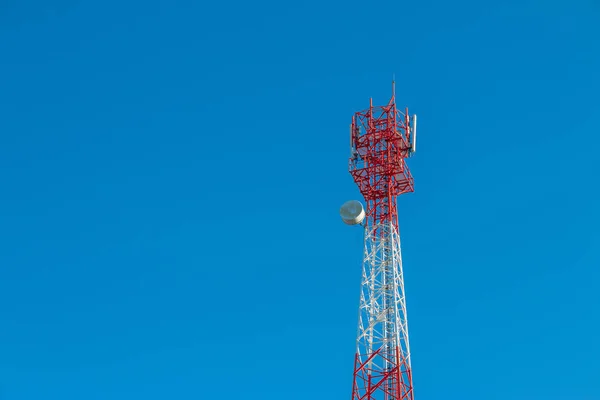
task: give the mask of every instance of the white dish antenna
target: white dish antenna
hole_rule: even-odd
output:
[[[350,200],[343,204],[340,210],[340,215],[344,223],[351,225],[356,225],[361,223],[364,219],[366,215],[364,208],[361,202],[354,200]]]
[[[412,150],[411,148],[412,153],[416,152],[416,143],[417,125],[417,116],[415,113],[413,116],[413,126],[412,145]]]

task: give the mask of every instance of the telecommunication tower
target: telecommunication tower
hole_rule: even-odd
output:
[[[408,109],[398,110],[396,106],[395,91],[393,82],[391,99],[386,106],[373,106],[372,98],[368,109],[354,114],[350,128],[350,148],[349,171],[364,198],[366,210],[359,201],[349,201],[342,206],[340,213],[344,222],[350,225],[360,225],[364,227],[364,251],[359,313],[357,345],[354,363],[354,380],[352,390],[352,400],[414,400],[405,295],[400,244],[397,204],[397,196],[414,191],[413,179],[405,161],[416,151],[416,115],[409,116]]]

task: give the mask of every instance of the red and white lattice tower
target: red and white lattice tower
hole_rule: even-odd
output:
[[[347,212],[357,217],[353,220],[344,219],[348,224],[359,223],[365,228],[362,278],[352,400],[414,400],[406,306],[401,254],[397,205],[397,196],[414,191],[413,180],[405,161],[415,152],[416,116],[409,117],[408,110],[397,110],[394,88],[391,99],[386,106],[374,106],[371,98],[369,109],[354,114],[351,126],[351,156],[349,162],[349,170],[366,203],[366,209],[356,202],[348,202],[342,209],[342,213]]]

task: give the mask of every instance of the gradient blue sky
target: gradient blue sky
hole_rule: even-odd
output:
[[[600,211],[600,21],[600,4],[596,0],[554,1],[304,1],[201,2],[177,0],[120,2],[5,0],[0,4],[0,244],[0,400],[172,399],[350,399],[363,233],[339,222],[338,206],[359,194],[347,171],[347,127],[352,113],[367,106],[371,95],[377,104],[389,100],[391,74],[396,73],[399,104],[419,114],[419,150],[410,162],[417,192],[401,197],[400,209],[416,399],[600,400]]]

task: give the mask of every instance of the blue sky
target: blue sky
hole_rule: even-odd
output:
[[[419,149],[410,163],[417,191],[400,199],[400,216],[416,399],[600,400],[600,264],[599,203],[600,7],[598,1],[379,1],[233,2],[154,1],[105,2],[5,0],[0,7],[0,108],[0,398],[13,400],[70,399],[350,399],[363,232],[343,226],[337,214],[341,202],[359,195],[347,171],[347,128],[353,111],[389,100],[391,75],[396,74],[398,103],[419,114]]]

